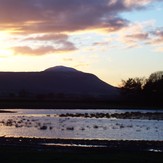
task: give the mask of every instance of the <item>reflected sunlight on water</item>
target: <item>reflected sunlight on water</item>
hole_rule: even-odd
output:
[[[86,113],[91,114],[104,113],[104,115],[109,113],[110,114],[118,113],[119,114],[127,112],[132,112],[132,110],[71,110],[56,110],[52,109],[42,110],[33,110],[29,109],[25,110],[21,109],[14,109],[15,113],[1,113],[0,120],[0,136],[4,136],[9,137],[13,136],[16,137],[29,137],[52,138],[62,138],[81,139],[120,140],[163,140],[163,120],[156,120],[140,119],[142,118],[136,119],[129,119],[109,118],[97,117],[99,118],[91,117],[85,117],[81,116],[77,117],[73,117],[69,116],[61,117],[61,114],[67,115],[67,113],[75,114],[76,113],[82,115]],[[138,111],[143,113],[150,112],[154,113],[157,111],[151,111],[145,110],[147,111]],[[133,111],[135,112],[139,110]]]

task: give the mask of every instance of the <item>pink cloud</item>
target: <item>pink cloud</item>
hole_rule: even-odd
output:
[[[147,45],[148,44],[152,45],[155,49],[155,50],[159,52],[163,52],[163,28],[156,28],[156,29],[150,32],[151,38],[151,39],[147,41]]]
[[[69,43],[65,43],[62,47],[56,48],[52,46],[41,46],[37,48],[32,48],[28,46],[16,46],[11,48],[14,52],[15,54],[28,55],[33,55],[38,56],[48,54],[63,53],[76,50],[76,48],[72,45],[74,44]]]
[[[1,31],[5,30],[9,31],[17,36],[23,36],[20,44],[22,43],[22,45],[17,44],[12,48],[14,52],[19,54],[40,55],[52,53],[71,51],[76,50],[75,43],[71,42],[69,38],[71,32],[74,32],[82,30],[102,30],[106,32],[118,32],[124,29],[125,30],[129,28],[131,22],[124,18],[121,14],[125,12],[130,12],[134,10],[138,10],[143,9],[153,2],[160,1],[162,0],[144,0],[140,1],[124,0],[0,0],[0,29]],[[128,46],[133,46],[138,40],[145,41],[149,39],[149,34],[145,31],[141,30],[136,33],[130,33],[119,35],[120,40],[127,44],[131,44]],[[96,43],[96,45],[103,45],[108,43],[104,42],[102,43]],[[160,41],[160,37],[154,36],[158,38],[154,41]],[[38,48],[32,48],[32,46],[29,42],[33,44],[33,46]],[[29,36],[25,38],[23,38],[24,36]],[[35,44],[39,42],[40,46],[37,44]]]
[[[22,1],[14,0],[0,0],[0,18],[1,30],[6,29],[13,29],[17,31],[17,32],[34,33],[62,32],[68,31],[68,32],[80,30],[94,29],[103,28],[107,30],[107,31],[118,30],[128,25],[128,21],[120,16],[120,13],[143,7],[155,0],[143,0],[143,4],[138,1],[124,0],[121,1],[117,0],[56,0],[20,0]]]
[[[42,55],[52,53],[66,52],[71,51],[77,50],[77,49],[73,43],[68,40],[69,38],[69,36],[64,34],[45,34],[43,35],[39,35],[29,36],[21,40],[22,41],[20,42],[26,46],[15,46],[11,47],[15,54],[36,55]],[[38,48],[32,48],[36,46]]]
[[[30,36],[23,40],[28,41],[63,41],[68,39],[68,35],[64,34],[60,34],[56,33],[57,34],[44,34],[40,36],[38,35],[34,36]]]

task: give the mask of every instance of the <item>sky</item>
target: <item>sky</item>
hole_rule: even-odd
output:
[[[61,65],[75,68],[81,71],[92,73],[96,75],[105,82],[115,86],[120,86],[122,78],[124,81],[130,77],[147,77],[154,72],[163,70],[163,21],[162,17],[163,13],[163,0],[76,0],[0,0],[0,71],[12,71],[16,72],[25,71],[42,71],[50,67]]]

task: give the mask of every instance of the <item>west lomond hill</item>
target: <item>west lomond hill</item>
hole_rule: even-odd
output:
[[[70,96],[79,97],[93,97],[104,98],[102,97],[113,99],[117,98],[117,97],[119,93],[119,89],[108,84],[104,82],[94,75],[89,73],[85,73],[72,68],[61,66],[58,66],[50,68],[40,72],[0,72],[0,96],[3,97],[8,97],[8,96],[12,97],[22,96],[31,97],[35,97],[40,95],[49,97],[52,96],[60,95],[66,97],[72,97]]]

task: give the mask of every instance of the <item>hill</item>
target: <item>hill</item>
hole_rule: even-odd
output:
[[[45,96],[49,96],[49,98],[56,96],[65,97],[95,97],[102,98],[106,97],[112,99],[117,97],[119,93],[119,89],[108,84],[99,79],[98,77],[94,75],[89,73],[85,73],[72,68],[61,66],[57,66],[55,67],[49,68],[43,71],[39,72],[0,72],[0,96],[3,97],[11,96],[15,97],[16,96],[27,97]]]

